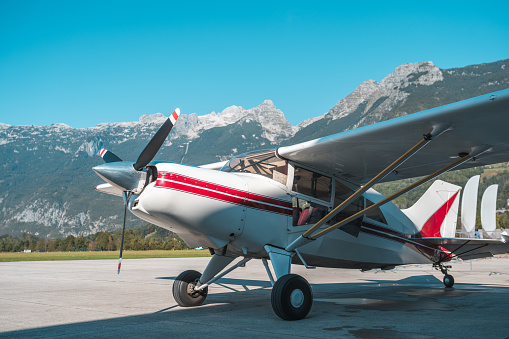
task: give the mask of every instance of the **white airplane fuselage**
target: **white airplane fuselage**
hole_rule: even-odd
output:
[[[157,163],[157,179],[146,186],[141,195],[132,195],[128,208],[139,218],[176,233],[191,247],[227,248],[228,253],[257,258],[269,258],[263,246],[268,245],[280,248],[286,247],[312,225],[295,225],[295,204],[292,199],[310,200],[317,199],[292,191],[293,172],[289,171],[287,185],[258,174],[234,172],[225,172],[171,163]],[[377,268],[389,268],[396,265],[422,263],[429,263],[434,249],[412,239],[418,232],[417,228],[407,216],[391,202],[380,207],[384,222],[364,216],[361,220],[362,224],[361,231],[357,237],[337,229],[299,249],[307,264],[325,267],[337,267],[366,269]],[[372,202],[380,201],[384,197],[371,188],[363,194],[362,201],[368,199]],[[322,205],[330,211],[334,205],[333,195],[329,201],[322,201]],[[300,260],[295,255],[292,262],[300,264]]]

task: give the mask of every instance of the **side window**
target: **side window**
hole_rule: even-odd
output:
[[[315,198],[328,202],[330,202],[331,192],[331,178],[322,175],[299,167],[295,167],[293,187],[293,191]]]
[[[279,166],[275,167],[272,174],[272,179],[284,185],[288,184],[287,183],[288,169],[288,163],[284,161],[284,164]]]
[[[331,194],[332,178],[298,167],[294,167],[294,172],[293,191],[315,199],[307,199],[304,197],[292,197],[293,213],[293,226],[309,225],[314,224],[323,218],[328,213],[328,204],[330,204],[331,198]],[[318,202],[323,200],[323,203]]]
[[[371,219],[382,223],[387,224],[387,222],[383,214],[380,209],[381,208],[375,208],[371,210],[366,214],[366,217]],[[371,200],[366,199],[366,207],[373,205],[373,202],[369,201]]]
[[[308,225],[314,224],[323,218],[328,212],[327,207],[313,202],[307,201],[300,198],[294,197],[292,198],[293,214],[293,226],[297,226]]]
[[[364,208],[364,197],[359,197],[342,210],[331,219],[330,223],[334,224],[360,211]],[[350,196],[355,192],[346,186],[337,181],[335,183],[334,208],[338,206]],[[362,220],[360,217],[358,220]]]

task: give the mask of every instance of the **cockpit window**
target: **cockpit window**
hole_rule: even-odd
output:
[[[277,157],[275,149],[269,150],[259,151],[242,154],[231,159],[228,163],[224,165],[221,171],[228,172],[242,172],[262,175],[286,185],[288,170],[288,166],[286,161]]]
[[[330,202],[331,198],[331,178],[322,175],[299,167],[295,167],[294,176],[293,187],[293,191],[313,197],[325,201]]]

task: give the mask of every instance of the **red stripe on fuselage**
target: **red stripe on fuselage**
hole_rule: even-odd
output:
[[[242,191],[219,185],[172,173],[161,172],[158,176],[155,186],[160,187],[169,188],[218,200],[254,208],[287,215],[292,215],[293,212],[291,203]]]

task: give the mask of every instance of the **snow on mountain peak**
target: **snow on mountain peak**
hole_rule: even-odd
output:
[[[175,136],[184,135],[191,139],[195,139],[199,136],[201,131],[217,127],[222,127],[243,121],[244,122],[256,121],[261,125],[264,130],[263,136],[271,141],[274,141],[283,135],[286,137],[293,135],[295,128],[291,126],[284,116],[282,112],[276,108],[271,100],[266,100],[261,104],[253,108],[247,110],[240,106],[229,106],[219,113],[211,112],[210,114],[199,116],[195,114],[188,115],[182,114],[179,119],[179,123],[174,128]]]
[[[149,114],[144,114],[139,118],[139,122],[144,124],[155,123],[161,124],[165,122],[167,118],[161,113],[154,113],[156,114],[147,115]]]
[[[55,123],[53,124],[52,124],[48,126],[49,128],[60,129],[72,129],[72,127],[66,124],[62,123]]]

